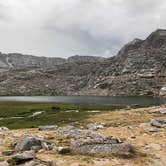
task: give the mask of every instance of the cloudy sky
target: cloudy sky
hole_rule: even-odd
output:
[[[39,56],[47,56],[68,57],[76,54],[87,55],[95,55],[110,56],[116,54],[123,44],[135,38],[140,38],[144,39],[150,33],[158,28],[166,28],[166,0],[138,0],[140,1],[132,0],[0,0],[0,51],[5,53],[10,52],[18,52],[27,54],[31,54]]]

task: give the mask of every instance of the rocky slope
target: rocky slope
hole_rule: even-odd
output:
[[[30,56],[18,54],[0,54],[0,95],[90,95],[131,96],[147,95],[152,96],[166,96],[166,30],[159,29],[154,32],[144,40],[136,39],[124,46],[115,57],[107,58],[84,56],[75,56],[67,59],[57,58],[51,58]]]

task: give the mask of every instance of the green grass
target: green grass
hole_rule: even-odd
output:
[[[0,118],[19,117],[25,117],[22,119],[6,119],[0,120],[0,126],[5,126],[11,129],[26,128],[30,128],[37,127],[40,125],[63,125],[70,124],[74,122],[78,121],[83,123],[90,115],[95,114],[86,111],[94,110],[107,111],[111,111],[117,109],[126,108],[123,106],[83,106],[67,104],[59,103],[38,103],[18,102],[0,102]],[[28,116],[33,114],[33,113],[39,111],[45,111],[44,113],[39,115],[35,117],[28,118]],[[79,110],[79,112],[65,112],[65,110]]]

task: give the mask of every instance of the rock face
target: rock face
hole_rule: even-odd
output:
[[[141,95],[156,96],[166,96],[166,30],[159,29],[154,32],[144,40],[136,39],[126,45],[120,50],[116,56],[110,58],[106,58],[85,56],[74,56],[67,59],[38,57],[18,54],[0,54],[0,95],[94,95],[127,96],[137,96]]]

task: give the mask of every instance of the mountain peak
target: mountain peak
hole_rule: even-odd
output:
[[[156,31],[152,32],[152,34],[156,34],[162,36],[166,36],[166,29],[157,29]]]
[[[143,47],[146,48],[146,47],[149,48],[166,49],[166,30],[164,29],[157,29],[157,30],[151,33],[147,38],[144,43]]]

